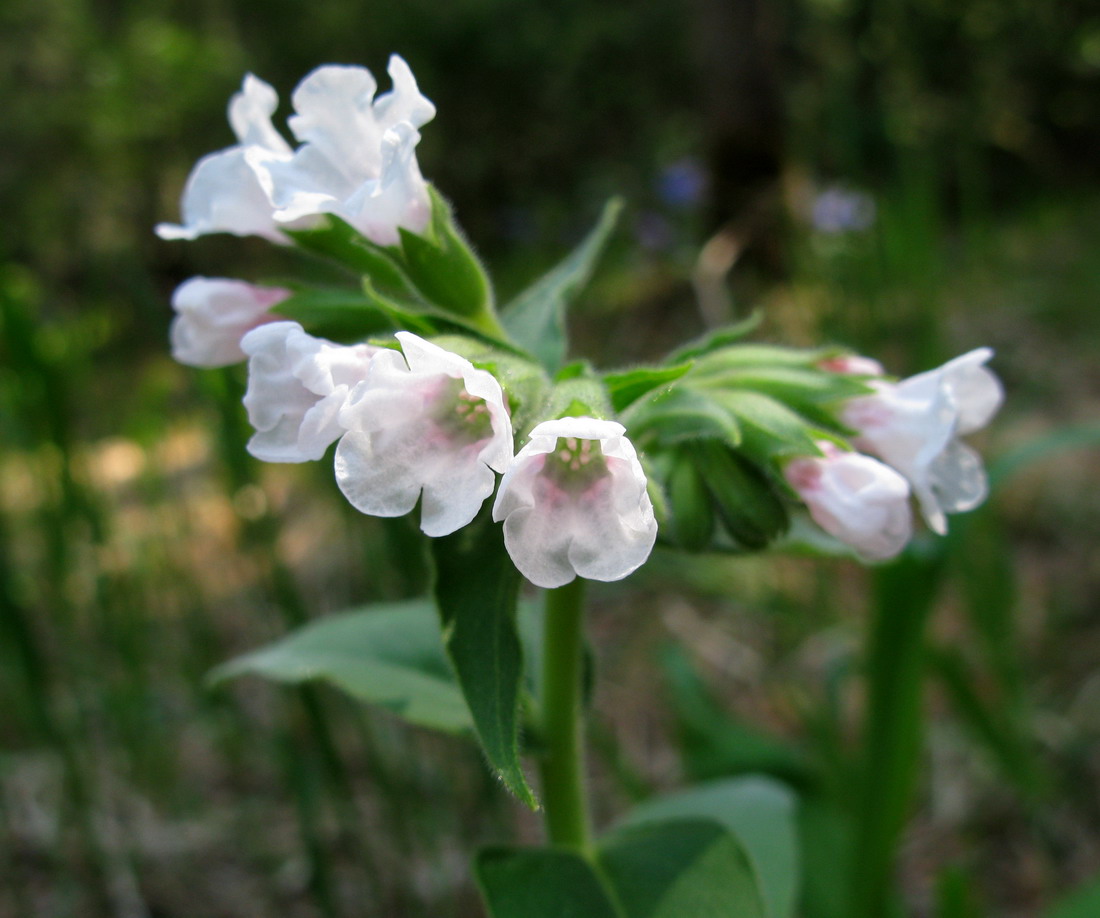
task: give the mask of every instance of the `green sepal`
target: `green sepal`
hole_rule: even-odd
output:
[[[661,392],[634,403],[622,418],[632,439],[640,445],[654,444],[658,446],[669,446],[692,440],[705,438],[721,440],[731,447],[739,445],[741,441],[740,426],[734,416],[706,392],[682,386],[675,386],[669,390]]]
[[[717,329],[675,350],[666,358],[666,362],[677,363],[693,360],[721,348],[734,344],[754,331],[762,322],[763,312],[755,309],[752,314],[740,322]]]
[[[742,449],[760,464],[765,464],[770,460],[787,456],[820,455],[815,439],[819,431],[805,418],[770,396],[755,391],[708,389],[710,397],[737,419],[742,435]]]
[[[397,246],[384,247],[370,241],[342,219],[330,214],[319,216],[315,225],[306,229],[284,229],[283,232],[305,251],[334,261],[356,273],[368,277],[377,288],[392,296],[413,297],[415,292],[401,264],[401,251]]]
[[[516,622],[516,609],[521,578],[505,550],[501,525],[491,520],[491,502],[486,502],[476,520],[451,535],[431,540],[431,552],[435,569],[433,591],[442,621],[444,643],[471,714],[478,739],[494,772],[522,802],[534,809],[538,804],[521,767],[519,740],[523,670],[523,655]]]
[[[639,399],[657,389],[667,390],[669,386],[688,372],[693,366],[688,362],[674,366],[654,367],[641,367],[619,372],[605,374],[603,378],[610,395],[612,404],[616,412],[622,411]]]
[[[271,313],[298,322],[309,334],[340,342],[354,342],[391,330],[394,326],[391,315],[372,298],[367,295],[341,289],[327,289],[312,288],[299,290],[272,307]]]
[[[411,723],[451,733],[467,732],[472,726],[472,719],[444,653],[435,605],[427,599],[370,606],[349,612],[324,616],[270,644],[220,665],[207,676],[213,686],[239,675],[256,675],[284,683],[298,683],[315,680],[326,681],[360,701],[386,709]]]
[[[789,524],[787,508],[767,475],[755,464],[718,441],[698,441],[684,446],[694,461],[714,501],[714,507],[723,527],[740,549],[761,550],[785,532]]]
[[[569,255],[510,302],[501,312],[502,324],[514,341],[533,355],[552,373],[560,368],[568,351],[565,317],[566,311],[588,283],[616,224],[623,205],[621,198],[608,200],[596,225]]]
[[[432,211],[430,222],[423,235],[399,227],[404,266],[408,276],[427,300],[446,312],[461,316],[479,326],[489,323],[496,326],[491,284],[484,268],[455,222],[451,208],[434,187],[428,185]]]
[[[671,530],[672,541],[689,551],[703,551],[710,545],[715,526],[715,515],[711,495],[694,461],[684,450],[676,450],[673,455],[666,485],[667,500],[671,515],[666,528]]]

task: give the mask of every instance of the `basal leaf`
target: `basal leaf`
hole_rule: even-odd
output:
[[[608,835],[600,844],[598,861],[626,918],[766,918],[765,906],[752,864],[744,848],[734,835],[715,819],[671,819],[625,826]]]
[[[591,278],[598,260],[616,223],[622,207],[621,199],[613,198],[606,203],[597,224],[582,241],[566,258],[517,297],[502,312],[501,317],[505,328],[517,343],[536,357],[553,373],[563,364],[567,350],[565,312]]]
[[[759,881],[769,918],[790,918],[794,913],[800,886],[800,870],[794,795],[786,786],[772,779],[760,776],[748,776],[713,782],[643,803],[628,814],[627,824],[636,825],[665,819],[697,817],[716,820],[736,836],[746,850]]]
[[[472,523],[450,536],[431,540],[436,572],[434,591],[443,625],[444,641],[487,759],[504,783],[528,806],[538,806],[521,768],[519,747],[520,697],[524,658],[517,632],[516,613],[520,577],[504,548],[501,525],[491,522],[488,502],[479,517]]]
[[[386,708],[412,723],[449,732],[468,730],[473,723],[445,656],[435,607],[428,599],[374,606],[351,612],[323,617],[270,645],[223,664],[209,675],[214,684],[236,676],[251,674],[286,683],[320,680],[329,682],[361,701]]]
[[[492,918],[625,918],[622,912],[617,909],[608,890],[589,862],[580,855],[564,849],[546,848],[490,848],[480,852],[475,862],[475,873]]]

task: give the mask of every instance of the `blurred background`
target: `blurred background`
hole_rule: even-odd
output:
[[[203,677],[216,664],[332,610],[422,592],[425,574],[407,526],[360,517],[338,495],[328,463],[263,468],[244,453],[243,368],[200,372],[173,364],[166,347],[172,289],[192,274],[261,280],[325,269],[257,240],[223,236],[167,244],[151,234],[156,221],[176,221],[183,180],[199,156],[233,143],[224,109],[247,70],[274,84],[285,101],[303,74],[321,62],[365,63],[381,80],[389,52],[402,53],[439,109],[419,148],[422,171],[449,198],[507,298],[575,244],[613,193],[629,202],[614,248],[572,322],[578,347],[605,368],[657,356],[703,329],[762,310],[765,340],[851,344],[904,376],[981,345],[993,345],[1008,404],[980,444],[993,473],[993,497],[942,541],[921,540],[903,563],[872,573],[850,562],[784,557],[689,557],[661,551],[628,583],[594,589],[590,632],[599,663],[593,732],[597,817],[604,825],[632,801],[691,780],[763,770],[792,782],[804,797],[805,918],[852,918],[835,852],[851,850],[871,874],[896,882],[899,915],[1034,917],[1080,887],[1076,916],[1100,914],[1100,736],[1100,94],[1100,11],[1088,0],[620,0],[405,0],[401,4],[227,0],[6,0],[0,11],[0,656],[0,917],[480,916],[467,862],[476,844],[538,838],[538,826],[493,783],[472,745],[414,730],[322,687],[283,689],[250,681],[210,690]]]

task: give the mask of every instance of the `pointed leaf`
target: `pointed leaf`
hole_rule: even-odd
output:
[[[692,817],[714,819],[735,835],[746,849],[761,887],[769,918],[790,918],[793,914],[799,891],[800,870],[795,812],[795,798],[790,789],[775,780],[759,776],[749,776],[710,783],[643,803],[628,814],[627,824],[634,825],[665,819]]]
[[[627,918],[766,918],[762,895],[748,855],[738,840],[717,821],[710,819],[674,819],[627,826],[614,832],[602,841],[597,859]]]
[[[613,198],[606,203],[599,221],[580,244],[565,259],[516,298],[502,312],[502,320],[505,328],[515,341],[540,360],[553,373],[563,364],[567,350],[565,311],[587,283],[618,219],[622,206],[621,199]]]
[[[522,849],[512,848],[490,848],[480,852],[475,862],[475,873],[492,918],[561,918],[568,915],[577,918],[625,918],[613,903],[610,894],[590,864],[580,855],[567,850],[551,848]]]
[[[656,389],[669,386],[691,369],[691,362],[675,366],[661,367],[641,367],[617,373],[605,374],[604,382],[608,389],[614,409],[618,412],[623,410],[640,398]]]
[[[314,680],[327,681],[361,701],[386,708],[413,724],[456,733],[471,728],[472,720],[444,653],[435,607],[428,599],[368,607],[362,610],[326,616],[290,634],[275,643],[220,665],[208,677],[213,684],[248,673],[281,682],[297,683]]]
[[[526,804],[534,808],[538,805],[521,769],[519,746],[520,694],[524,660],[517,632],[516,611],[520,578],[503,545],[502,526],[491,521],[488,502],[477,520],[452,535],[432,540],[431,547],[436,570],[434,591],[443,625],[444,641],[474,721],[475,730],[492,768],[510,789]]]

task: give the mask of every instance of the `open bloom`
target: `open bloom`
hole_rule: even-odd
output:
[[[315,69],[301,81],[291,97],[296,112],[287,123],[301,146],[294,150],[270,122],[278,101],[273,87],[249,74],[229,105],[229,120],[240,143],[202,158],[189,176],[182,199],[183,225],[160,224],[156,230],[163,239],[190,239],[213,232],[263,236],[279,243],[287,240],[280,228],[309,226],[311,217],[324,213],[337,214],[374,242],[385,246],[399,242],[398,226],[420,233],[430,220],[431,201],[414,153],[420,137],[417,129],[435,116],[434,104],[420,94],[412,71],[400,57],[393,55],[387,68],[394,84],[391,92],[375,96],[377,85],[370,71],[363,67],[328,65]]]
[[[885,560],[898,554],[909,540],[911,533],[910,491],[906,480],[896,471],[869,456],[841,450],[825,440],[817,443],[823,456],[796,458],[784,467],[785,478],[806,504],[811,516],[820,527],[835,538],[853,547],[864,558],[872,561]]]
[[[289,158],[268,147],[253,146],[245,156],[272,204],[276,221],[289,222],[320,213],[335,213],[377,244],[388,245],[399,243],[398,226],[420,233],[430,219],[430,200],[414,154],[420,136],[416,129],[431,120],[436,110],[430,101],[420,94],[414,77],[405,61],[394,54],[387,69],[393,81],[393,91],[375,97],[377,85],[370,71],[362,67],[326,65],[312,71],[295,89],[292,99],[296,113],[288,121],[291,131],[302,144]]]
[[[261,324],[278,320],[269,310],[290,295],[290,291],[282,288],[257,286],[238,280],[219,278],[193,277],[181,284],[173,294],[172,305],[177,314],[170,329],[172,355],[179,362],[191,366],[208,368],[228,366],[247,359],[239,343],[246,333]]]
[[[291,148],[271,123],[278,101],[276,91],[268,84],[249,73],[244,79],[241,91],[232,97],[229,106],[229,122],[240,143],[221,151],[211,153],[199,160],[187,180],[181,202],[183,225],[160,224],[155,229],[162,239],[193,239],[204,234],[226,232],[241,236],[256,235],[278,242],[287,241],[272,217],[274,208],[253,169],[245,159],[248,151],[260,151],[264,156],[287,158],[291,156]]]
[[[489,373],[475,368],[469,361],[405,331],[396,333],[404,354],[384,349],[374,357],[368,377],[356,387],[338,419],[346,430],[336,450],[336,480],[348,500],[363,513],[386,517],[405,515],[421,500],[421,528],[428,536],[444,536],[470,523],[496,484],[495,472],[503,472],[513,458],[512,429],[499,382]]]
[[[985,426],[999,408],[1004,394],[997,377],[983,365],[993,356],[989,348],[980,348],[949,361],[943,366],[896,383],[873,381],[876,393],[850,400],[842,410],[841,421],[858,432],[856,446],[879,457],[907,478],[930,527],[942,536],[946,531],[946,514],[967,511],[981,504],[987,493],[986,477],[980,456],[957,438]]]
[[[502,479],[493,511],[493,520],[504,521],[505,546],[517,568],[533,583],[546,589],[564,585],[578,576],[610,582],[628,576],[648,558],[656,537],[657,526],[646,488],[646,478],[633,447],[620,423],[584,417],[567,417],[538,424]]]
[[[244,401],[250,422],[257,431],[246,446],[255,457],[268,462],[300,462],[320,459],[329,445],[343,434],[339,413],[354,386],[365,379],[373,357],[379,349],[365,344],[344,346],[308,335],[297,322],[282,321],[262,325],[246,334],[241,342],[241,349],[249,356],[249,379]]]

